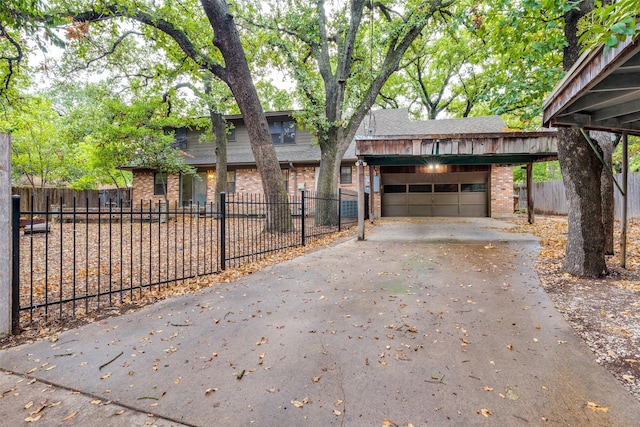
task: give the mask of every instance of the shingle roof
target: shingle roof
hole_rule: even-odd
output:
[[[483,133],[503,132],[506,127],[500,116],[490,116],[429,120],[410,120],[407,107],[399,109],[385,109],[372,111],[365,119],[358,131],[358,135],[375,136],[437,134]]]

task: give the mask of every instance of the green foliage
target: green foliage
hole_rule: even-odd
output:
[[[558,161],[552,161],[548,162],[538,162],[533,164],[533,178],[534,182],[543,182],[563,179],[562,178],[560,167]],[[513,172],[514,184],[526,184],[526,169],[525,165],[520,167],[514,167]]]
[[[12,133],[12,171],[13,179],[18,180],[27,179],[31,186],[38,187],[61,185],[72,181],[78,176],[79,170],[76,154],[76,147],[60,138],[60,132],[63,126],[61,118],[52,108],[48,100],[39,96],[23,97],[21,103],[6,113],[4,119],[0,119],[0,131]]]
[[[603,4],[600,0],[595,2],[595,8],[588,14],[583,17],[579,23],[579,29],[581,33],[579,40],[583,51],[595,48],[600,45],[604,45],[605,53],[610,49],[615,47],[622,41],[630,37],[634,37],[637,32],[637,16],[640,15],[640,8],[637,0],[619,0]]]

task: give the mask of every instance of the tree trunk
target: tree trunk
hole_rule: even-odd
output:
[[[220,194],[227,191],[227,136],[226,121],[221,113],[210,110],[210,114],[215,142],[216,166],[216,172],[215,195],[214,208],[216,212],[220,212],[219,200],[220,202]]]
[[[612,134],[607,132],[591,132],[590,135],[593,141],[597,143],[602,153],[604,164],[601,176],[602,218],[604,233],[604,251],[605,255],[614,255],[614,225],[615,217],[614,186],[612,174],[613,167],[612,164],[612,155],[615,148],[614,140],[612,141]]]
[[[602,165],[580,131],[573,129],[559,129],[558,134],[558,158],[560,163],[568,206],[568,235],[563,270],[574,275],[590,277],[599,277],[606,273],[606,265],[604,255],[604,231],[602,210],[601,181]],[[563,53],[563,67],[567,72],[580,56],[577,24],[580,18],[593,9],[593,0],[583,0],[577,5],[578,9],[573,9],[565,14],[565,36],[567,43]]]
[[[275,151],[266,119],[256,91],[235,23],[225,0],[200,0],[214,31],[214,45],[221,51],[226,67],[226,82],[233,94],[243,115],[244,121],[247,127],[252,150],[261,179],[264,193],[269,206],[267,212],[266,231],[290,231],[292,227],[291,214],[287,201],[287,193],[284,178]]]
[[[568,231],[566,251],[563,267],[564,271],[574,275],[590,277],[599,277],[606,273],[606,267],[604,255],[604,229],[602,219],[602,201],[600,189],[600,182],[602,170],[602,165],[578,129],[559,129],[558,155],[560,162],[568,205]]]
[[[336,144],[328,144],[324,143],[325,148],[321,150],[321,158],[318,177],[317,192],[319,198],[316,209],[316,221],[318,225],[322,225],[333,226],[338,224],[338,205],[331,200],[338,194],[338,178],[340,175],[340,168],[342,156],[338,155]]]

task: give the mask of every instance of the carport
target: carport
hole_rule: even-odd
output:
[[[557,134],[553,131],[538,132],[511,132],[448,134],[361,136],[356,139],[356,146],[360,199],[364,200],[364,166],[371,166],[407,168],[407,172],[386,176],[382,172],[381,201],[370,199],[370,206],[380,202],[384,216],[492,216],[487,205],[490,197],[491,188],[487,181],[491,165],[527,165],[527,181],[530,189],[533,162],[557,159]],[[360,205],[359,238],[364,239],[364,202]],[[532,221],[533,207],[533,196],[529,191],[527,203]]]
[[[627,135],[640,135],[640,37],[629,38],[615,48],[605,51],[604,46],[586,53],[581,57],[558,85],[543,105],[543,118],[545,126],[578,128],[584,130],[598,130],[621,134],[623,147],[623,160],[622,183],[619,187],[623,196],[621,250],[621,263],[624,268],[626,262],[627,190],[628,154]],[[587,134],[583,132],[587,141],[591,143]]]

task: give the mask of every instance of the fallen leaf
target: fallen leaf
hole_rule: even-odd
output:
[[[93,400],[89,403],[96,405],[98,405],[102,403],[102,401],[98,399],[94,399],[96,400]]]
[[[333,414],[337,416],[341,415],[341,411],[340,411],[336,409],[334,409],[333,412]]]
[[[633,383],[635,378],[633,375],[631,375],[625,374],[627,375],[623,375],[622,378],[627,381]]]
[[[486,391],[493,391],[493,388],[486,386],[485,386],[482,388]]]
[[[276,388],[270,388],[265,390],[268,391],[266,392],[273,393],[277,391]]]
[[[32,407],[34,403],[35,402],[31,401],[27,403],[24,407],[24,409],[28,409]]]
[[[514,349],[513,348],[513,346],[511,342],[510,344],[505,347],[508,348],[510,350]]]
[[[479,413],[485,417],[488,417],[492,415],[492,412],[488,409],[481,409]]]
[[[125,413],[125,410],[123,409],[120,410],[115,413],[117,415],[121,415]]]
[[[338,406],[342,405],[343,402],[344,401],[340,399],[338,400],[334,403],[334,406],[338,407]]]
[[[296,400],[292,400],[291,402],[295,407],[299,408],[303,408],[304,404],[300,401]]]
[[[217,391],[219,389],[217,388],[209,388],[205,390],[204,394],[207,395],[208,395]]]
[[[609,410],[609,408],[607,407],[603,407],[593,402],[587,402],[587,407],[591,409],[595,412],[600,411],[607,413]]]
[[[319,382],[322,377],[320,376],[314,376],[316,377],[312,377],[312,382],[316,383]]]
[[[259,346],[267,343],[268,341],[265,337],[261,337],[260,341],[256,342],[256,346]]]
[[[391,420],[384,418],[382,421],[382,427],[392,427],[396,425],[391,421]]]
[[[109,378],[112,374],[113,373],[109,372],[101,376],[100,377],[101,380]]]
[[[24,419],[26,420],[23,421],[30,422],[36,422],[41,419],[42,415],[41,414],[34,417],[32,417],[30,416]]]
[[[511,400],[517,400],[519,397],[513,390],[509,389],[507,389],[505,393],[506,393],[506,397]]]
[[[79,412],[80,411],[76,411],[72,413],[63,418],[62,421],[67,421],[75,417]]]

